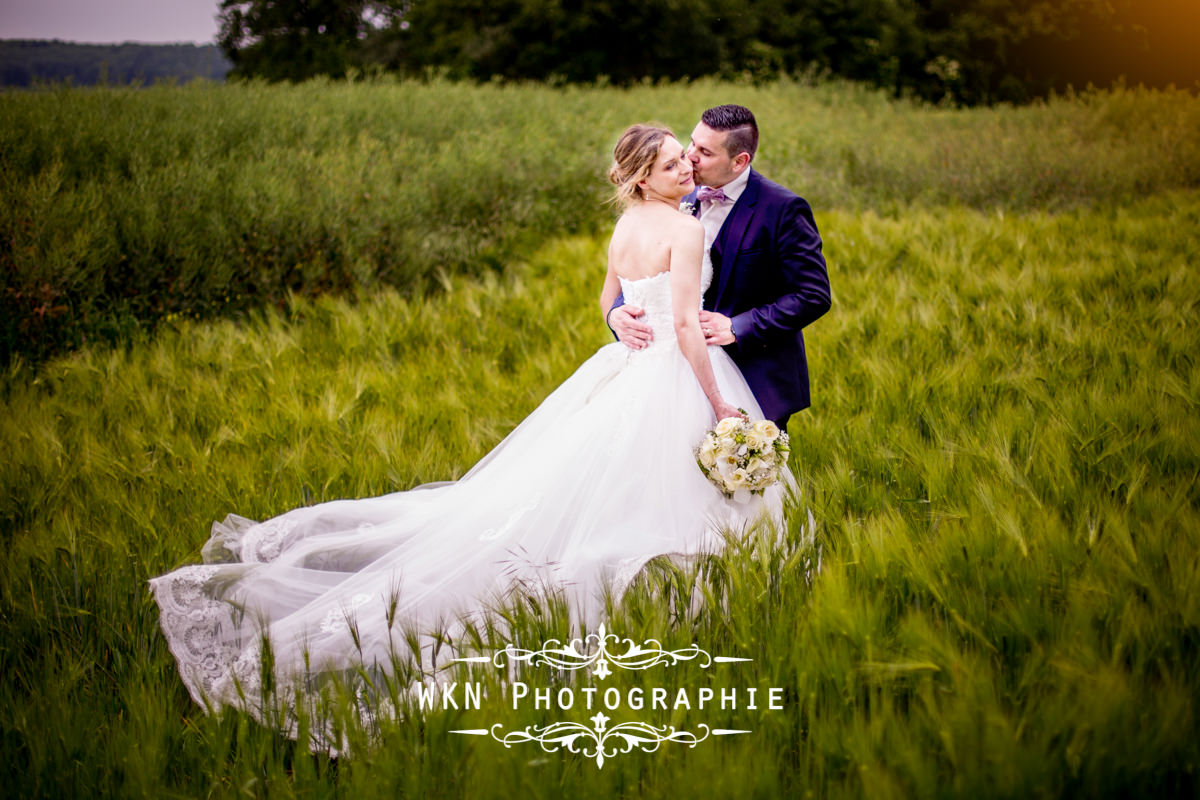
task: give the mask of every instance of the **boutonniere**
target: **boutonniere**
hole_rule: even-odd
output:
[[[679,207],[679,211],[685,214],[692,215],[695,207],[693,202],[684,200],[686,201],[681,202]]]

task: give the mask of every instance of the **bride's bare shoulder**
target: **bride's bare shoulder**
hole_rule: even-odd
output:
[[[698,219],[690,215],[682,213],[668,214],[662,221],[663,229],[669,233],[670,237],[677,242],[691,242],[698,239],[702,242],[704,235],[704,228]]]
[[[617,228],[650,228],[661,232],[680,233],[685,233],[704,230],[698,219],[691,215],[668,208],[652,208],[641,207],[628,210],[617,220]]]
[[[703,226],[699,219],[689,214],[680,213],[676,216],[679,218],[679,226],[682,231],[689,234],[694,234],[697,232],[703,233]]]

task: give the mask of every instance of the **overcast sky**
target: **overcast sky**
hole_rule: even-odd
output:
[[[217,30],[216,16],[218,0],[0,0],[0,39],[59,39],[67,41],[94,43],[117,43],[129,41],[153,43],[191,42],[201,44],[214,42]]]

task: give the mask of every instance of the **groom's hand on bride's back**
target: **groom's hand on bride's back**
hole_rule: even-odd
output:
[[[652,342],[653,336],[651,327],[640,320],[644,313],[643,308],[630,304],[624,304],[612,310],[608,319],[608,323],[620,342],[630,348],[636,350],[644,349]]]

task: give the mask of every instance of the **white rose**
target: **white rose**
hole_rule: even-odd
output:
[[[712,437],[706,437],[699,450],[699,459],[704,466],[711,469],[716,463],[719,450],[716,440]]]
[[[773,421],[764,419],[754,423],[752,428],[754,432],[766,437],[767,440],[773,440],[779,436],[780,430]]]
[[[737,417],[728,417],[719,421],[715,427],[715,431],[718,436],[723,438],[734,434],[740,427],[743,421]]]
[[[752,429],[746,433],[746,444],[751,448],[755,450],[762,451],[766,450],[770,447],[772,442],[771,438],[760,432],[755,429]]]

